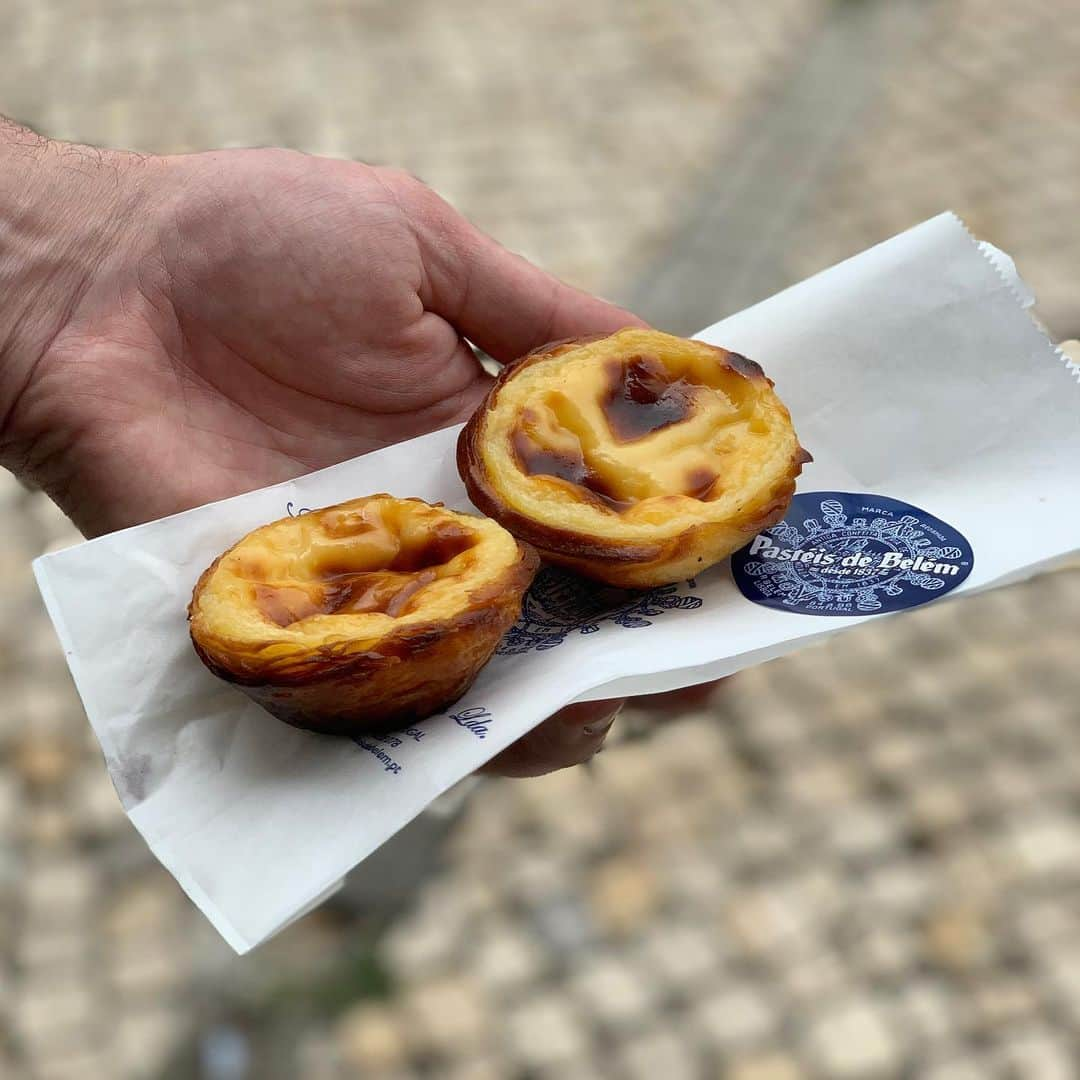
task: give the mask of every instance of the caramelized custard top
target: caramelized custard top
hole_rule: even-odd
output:
[[[737,354],[712,351],[705,360],[671,362],[648,353],[603,358],[602,363],[570,367],[556,385],[531,397],[510,432],[510,449],[519,468],[529,476],[550,477],[572,487],[579,497],[612,513],[625,514],[643,500],[664,496],[681,496],[707,502],[719,497],[733,476],[735,454],[768,434],[768,425],[754,412],[759,388],[768,383],[758,365]]]
[[[624,510],[633,504],[633,500],[620,498],[604,476],[587,466],[580,441],[574,442],[567,439],[559,449],[545,446],[542,437],[536,433],[536,413],[526,409],[519,425],[512,434],[512,443],[517,461],[526,474],[551,476],[565,481],[585,491],[593,498],[613,510]]]
[[[413,516],[394,503],[373,503],[321,514],[318,528],[288,530],[279,547],[267,550],[238,551],[229,556],[232,570],[251,583],[251,596],[258,611],[269,621],[285,628],[315,615],[382,613],[395,618],[415,610],[425,588],[437,580],[464,575],[474,563],[468,554],[480,541],[470,529],[447,519],[432,521],[430,515]]]
[[[696,387],[684,378],[671,380],[663,364],[655,356],[634,356],[625,362],[614,358],[604,364],[606,385],[600,397],[600,403],[611,435],[618,442],[631,442],[687,418],[693,409]]]

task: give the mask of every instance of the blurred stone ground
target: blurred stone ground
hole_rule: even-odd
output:
[[[1077,570],[879,623],[736,677],[715,699],[677,715],[630,710],[594,766],[530,782],[483,782],[411,903],[362,918],[324,908],[242,962],[234,958],[150,857],[119,810],[31,580],[29,558],[73,534],[47,502],[0,476],[0,1076],[17,1078],[266,1077],[492,1080],[619,1078],[1066,1078],[1080,1075],[1080,686],[1075,662]],[[57,136],[165,152],[228,144],[276,143],[411,167],[502,240],[585,287],[633,302],[658,323],[686,332],[949,206],[1016,257],[1059,337],[1080,329],[1076,179],[1080,172],[1080,14],[1070,1],[778,2],[408,3],[385,0],[195,1],[11,0],[0,9],[0,109]],[[834,106],[818,127],[804,101]]]

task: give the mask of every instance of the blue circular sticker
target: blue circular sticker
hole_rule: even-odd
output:
[[[973,552],[966,538],[954,528],[923,510],[885,496],[838,492],[815,492],[795,495],[784,520],[758,535],[750,544],[731,557],[733,577],[742,594],[755,603],[785,611],[822,616],[839,616],[886,613],[916,606],[948,593],[967,578],[973,566]]]

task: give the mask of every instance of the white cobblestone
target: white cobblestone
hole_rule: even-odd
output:
[[[34,861],[28,868],[25,883],[25,902],[28,910],[37,922],[53,918],[85,918],[98,890],[98,877],[93,864],[89,859],[54,859],[47,861]]]
[[[598,958],[577,974],[569,987],[584,1010],[606,1024],[628,1026],[642,1021],[649,1016],[656,1004],[652,990],[653,974],[646,966],[637,967],[615,957]]]
[[[1073,871],[1080,863],[1080,824],[1072,814],[1063,810],[1056,813],[1048,810],[1030,814],[1013,823],[1008,839],[1008,849],[1026,874],[1045,875]]]
[[[760,1042],[775,1035],[779,1017],[775,1007],[758,991],[749,987],[737,987],[730,988],[715,988],[695,1002],[692,1013],[696,1031],[705,1044],[726,1052],[739,1047]]]
[[[812,1019],[809,1034],[810,1051],[820,1067],[833,1080],[895,1076],[901,1064],[900,1049],[895,1037],[881,1013],[869,1003],[853,1000],[828,1006]]]
[[[588,1043],[585,1028],[579,1017],[561,995],[550,994],[536,997],[510,1010],[506,1017],[505,1037],[510,1058],[524,1068],[551,1069],[560,1068],[578,1059],[585,1053]]]
[[[628,1080],[655,1080],[659,1077],[669,1080],[696,1080],[699,1073],[691,1052],[687,1048],[686,1040],[668,1030],[656,1030],[631,1039],[622,1044],[619,1051],[619,1058]]]
[[[162,1061],[172,1049],[181,1033],[181,1022],[174,1007],[156,1006],[146,1010],[122,1012],[113,1031],[113,1058],[126,1074],[136,1076],[144,1069],[146,1061]]]
[[[403,1000],[404,1013],[408,1018],[407,1035],[422,1047],[449,1054],[456,1052],[474,1054],[484,1049],[491,1032],[492,1015],[488,1002],[471,981],[459,976],[435,980],[424,980],[407,990]]]
[[[506,992],[535,980],[545,968],[547,962],[543,952],[534,940],[525,933],[515,929],[510,925],[494,925],[488,927],[472,953],[472,967],[478,982],[495,994]]]
[[[61,983],[54,975],[36,976],[24,983],[14,1004],[14,1027],[20,1040],[32,1047],[39,1048],[47,1046],[58,1052],[80,1049],[87,1044],[99,1003],[94,990],[83,973],[82,977],[70,975]]]

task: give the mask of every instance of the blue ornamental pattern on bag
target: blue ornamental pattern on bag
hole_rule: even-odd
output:
[[[562,644],[572,633],[591,634],[597,632],[604,622],[628,629],[647,627],[656,618],[671,610],[692,610],[703,606],[700,597],[681,594],[682,584],[666,585],[642,592],[595,584],[564,571],[546,567],[540,571],[524,599],[521,616],[497,649],[497,654],[510,655],[550,649]],[[692,590],[696,584],[690,581],[685,585]]]
[[[811,615],[834,616],[884,613],[916,606],[953,590],[967,578],[973,566],[973,552],[966,538],[954,528],[925,511],[885,496],[837,492],[819,492],[796,495],[784,520],[764,532],[732,557],[732,572],[739,590],[749,599],[764,606]]]

